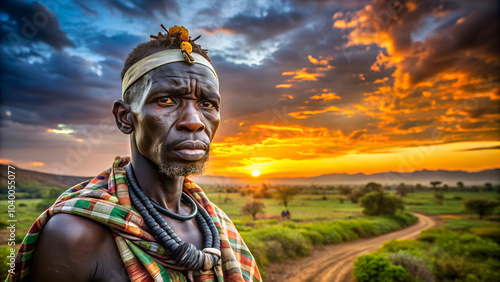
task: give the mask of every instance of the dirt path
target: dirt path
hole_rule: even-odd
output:
[[[268,271],[268,281],[288,281],[292,282],[299,281],[346,282],[353,281],[352,273],[353,263],[358,256],[374,251],[382,246],[384,242],[394,239],[399,239],[399,240],[416,238],[422,230],[435,226],[437,221],[427,216],[419,214],[414,214],[420,219],[417,223],[409,227],[394,232],[371,238],[365,239],[361,239],[354,241],[315,249],[311,256],[288,261],[285,263],[271,265]]]

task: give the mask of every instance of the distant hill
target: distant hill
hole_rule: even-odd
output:
[[[16,167],[15,171],[16,189],[24,188],[28,188],[35,187],[42,189],[55,187],[60,188],[68,188],[92,177],[69,176],[50,174],[21,169]],[[2,164],[0,167],[0,183],[1,187],[5,187],[7,185],[8,175],[8,170],[7,165]]]
[[[271,184],[306,185],[314,184],[319,185],[338,185],[342,184],[351,185],[363,185],[371,181],[380,183],[384,185],[397,185],[402,182],[413,185],[419,183],[425,186],[429,186],[431,181],[440,181],[451,186],[456,186],[457,181],[462,181],[466,186],[477,185],[484,185],[484,183],[489,182],[493,184],[500,184],[500,169],[493,169],[476,172],[438,170],[434,171],[428,170],[424,170],[405,173],[385,172],[387,173],[365,174],[361,173],[355,174],[328,174],[314,177],[302,178],[268,178],[270,179],[259,178],[253,179],[253,183],[265,182]],[[63,188],[67,188],[93,177],[67,176],[43,173],[16,168],[16,183],[18,188],[31,187],[38,187],[42,189],[54,187]],[[250,182],[243,178],[236,178],[217,176],[204,175],[193,179],[196,183],[203,184],[228,185],[245,185]],[[7,165],[0,165],[0,183],[3,188],[7,182]]]
[[[352,185],[361,185],[372,181],[380,183],[384,185],[397,185],[403,182],[407,184],[415,184],[419,183],[425,186],[429,186],[431,181],[440,181],[451,186],[455,186],[458,181],[462,181],[466,186],[475,185],[484,185],[484,183],[489,182],[493,184],[500,183],[500,169],[494,169],[474,172],[438,170],[434,171],[428,170],[424,170],[405,173],[390,172],[371,174],[365,174],[361,173],[355,174],[348,174],[344,173],[338,174],[328,174],[314,177],[302,178],[276,178],[262,179],[262,182],[273,184],[304,185],[316,184],[317,185],[337,185],[341,184]],[[219,184],[221,185],[233,183],[238,184],[245,184],[245,180],[240,178],[234,178],[215,176],[200,176],[194,181],[207,184]]]

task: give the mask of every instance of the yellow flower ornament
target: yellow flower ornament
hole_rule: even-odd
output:
[[[188,42],[190,38],[189,36],[189,32],[184,26],[180,26],[174,25],[175,26],[168,28],[168,32],[170,36],[177,36],[181,41],[180,48],[184,58],[188,63],[193,64],[194,62],[194,58],[190,55],[192,51],[192,45]]]

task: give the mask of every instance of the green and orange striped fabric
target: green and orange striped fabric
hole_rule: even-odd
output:
[[[209,271],[183,271],[177,268],[163,247],[158,244],[154,236],[150,234],[148,228],[140,215],[131,205],[128,190],[128,183],[124,167],[131,159],[127,157],[123,158],[117,156],[112,167],[92,179],[76,185],[63,193],[52,206],[40,215],[33,225],[24,239],[15,260],[15,274],[8,277],[6,281],[28,281],[30,277],[30,268],[32,261],[32,255],[36,248],[37,240],[49,218],[58,213],[66,213],[82,216],[108,226],[112,231],[114,238],[131,281],[262,281],[255,260],[231,221],[223,211],[211,203],[201,188],[185,177],[184,190],[205,208],[212,218],[220,234],[222,256],[217,266]]]

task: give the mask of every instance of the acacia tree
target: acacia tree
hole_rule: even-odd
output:
[[[458,186],[459,191],[463,191],[465,186],[463,182],[462,181],[458,181],[457,184],[457,188]]]
[[[436,190],[434,195],[436,200],[436,202],[438,205],[442,205],[443,204],[444,196],[443,191],[441,190]]]
[[[363,211],[364,214],[372,216],[377,215],[393,215],[399,210],[404,210],[404,204],[402,199],[396,196],[391,195],[387,195],[381,192],[372,192],[367,194],[360,199],[361,206],[364,208]]]
[[[287,209],[288,207],[289,202],[298,194],[299,190],[297,187],[291,186],[280,186],[276,188],[275,189],[275,198],[286,207],[284,208]]]
[[[263,203],[259,201],[252,201],[245,203],[245,204],[241,209],[241,213],[246,215],[250,215],[254,221],[255,219],[256,221],[256,215],[259,213],[264,213],[264,209],[265,207],[264,203]]]
[[[433,187],[434,189],[441,184],[443,183],[440,181],[431,181],[430,183]]]
[[[364,186],[360,189],[354,189],[349,193],[348,198],[353,203],[358,203],[358,200],[365,195],[372,192],[381,193],[383,193],[384,189],[382,185],[378,183],[373,182],[369,182]]]
[[[397,194],[403,197],[407,195],[409,193],[409,189],[408,188],[404,183],[400,183],[396,189],[397,190]]]
[[[485,199],[470,199],[465,201],[464,200],[464,205],[467,210],[478,214],[480,218],[481,219],[482,219],[484,215],[490,214],[499,204],[499,202]]]
[[[484,184],[484,191],[493,191],[493,185],[490,183],[488,182]]]
[[[372,192],[383,192],[384,190],[384,189],[381,184],[373,182],[370,182],[366,184],[362,189],[363,194],[366,194]]]

